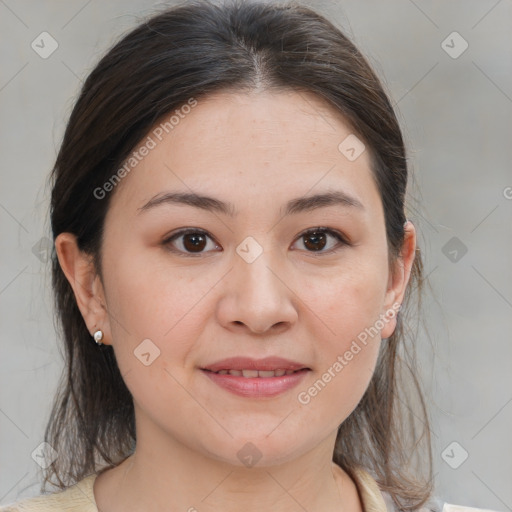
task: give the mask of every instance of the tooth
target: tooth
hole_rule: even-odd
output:
[[[249,378],[258,377],[258,370],[242,370],[241,374],[242,372],[243,377]]]
[[[222,375],[226,375],[229,374],[235,376],[242,376],[246,378],[258,378],[256,377],[264,378],[279,377],[285,375],[290,375],[296,372],[292,370],[276,369],[278,370],[254,370],[250,369],[238,370],[231,370],[224,369],[219,371],[215,373]]]

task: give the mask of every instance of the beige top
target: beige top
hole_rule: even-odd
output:
[[[35,497],[22,499],[16,503],[0,506],[0,512],[58,512],[62,511],[73,512],[99,512],[96,503],[93,490],[93,484],[99,473],[93,473],[65,490]],[[360,495],[364,512],[388,512],[393,509],[390,503],[386,506],[385,496],[379,489],[378,484],[368,472],[361,468],[356,468],[351,473]],[[441,512],[494,512],[481,509],[445,504]],[[425,507],[418,512],[429,511]]]

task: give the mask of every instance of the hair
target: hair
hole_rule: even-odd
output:
[[[325,100],[332,109],[340,113],[369,151],[372,175],[378,187],[383,206],[390,266],[399,258],[404,241],[405,205],[408,171],[404,142],[396,115],[379,79],[359,50],[336,26],[318,13],[296,2],[277,4],[234,1],[218,5],[204,0],[191,0],[157,13],[122,37],[101,59],[85,81],[70,116],[51,176],[51,227],[54,240],[62,232],[75,234],[79,249],[91,257],[96,272],[102,278],[101,253],[105,218],[113,192],[100,199],[93,192],[109,180],[158,121],[193,98],[197,100],[218,91],[249,92],[254,90],[310,92]],[[348,418],[339,427],[332,460],[350,474],[360,465],[372,474],[383,491],[387,491],[400,510],[414,510],[427,502],[432,492],[432,458],[429,422],[421,387],[416,376],[415,335],[404,326],[403,316],[412,315],[413,303],[420,309],[423,280],[422,256],[418,248],[394,334],[382,342],[375,371],[362,399]],[[94,343],[83,319],[71,287],[60,266],[54,246],[51,261],[56,320],[64,342],[65,364],[45,433],[45,439],[60,455],[45,471],[44,481],[63,489],[103,467],[116,466],[134,452],[136,439],[133,399],[120,374],[112,347]],[[424,475],[411,463],[416,456],[428,474]],[[416,400],[399,394],[412,389],[416,391]],[[424,431],[419,437],[415,418],[419,418]],[[415,403],[420,412],[411,414]],[[411,380],[406,384],[407,371]]]

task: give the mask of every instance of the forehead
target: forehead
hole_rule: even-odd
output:
[[[340,151],[340,143],[354,136],[353,130],[337,110],[312,93],[291,91],[242,93],[223,91],[197,100],[195,106],[164,116],[148,133],[135,150],[145,144],[152,146],[116,188],[111,207],[135,211],[153,196],[168,190],[207,193],[230,202],[240,202],[240,209],[250,201],[251,196],[271,197],[282,204],[282,196],[295,197],[317,189],[341,188],[349,194],[374,202],[380,200],[371,174],[368,151],[363,151],[357,159],[351,161]]]

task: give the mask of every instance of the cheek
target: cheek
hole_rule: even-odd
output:
[[[342,348],[366,329],[374,325],[382,312],[383,301],[385,296],[387,276],[385,267],[376,260],[365,262],[362,258],[349,266],[344,267],[338,272],[320,280],[309,280],[307,300],[308,305],[325,327],[324,331],[331,341],[331,345],[338,345]]]
[[[111,260],[107,277],[107,287],[110,291],[109,300],[114,325],[119,324],[116,328],[122,338],[129,334],[130,338],[142,340],[146,338],[157,340],[163,345],[171,339],[179,341],[181,332],[196,328],[197,322],[190,322],[189,317],[196,315],[196,308],[218,281],[218,277],[213,272],[198,276],[185,267],[164,265],[165,259],[155,251],[153,256],[148,250],[127,249],[115,262]]]
[[[378,294],[379,288],[372,289],[370,286],[360,287],[354,284],[354,287],[343,287],[344,292],[332,298],[334,306],[329,306],[329,317],[325,319],[325,323],[329,325],[334,333],[324,339],[320,371],[323,375],[322,380],[336,383],[330,388],[338,388],[338,398],[343,404],[350,395],[358,400],[364,391],[373,373],[381,341],[380,333],[376,326],[376,322],[379,318],[381,300]]]
[[[194,429],[206,431],[214,426],[201,406],[201,401],[196,398],[188,380],[187,371],[178,365],[169,363],[169,357],[175,358],[176,354],[170,354],[162,351],[159,357],[154,360],[150,365],[146,366],[134,358],[130,358],[126,352],[122,354],[118,363],[125,383],[132,396],[136,410],[137,421],[142,423],[138,426],[140,435],[152,431],[152,425],[159,425],[185,443],[191,427],[188,418],[194,418]]]
[[[346,278],[329,281],[329,293],[322,293],[319,286],[310,303],[321,320],[315,320],[315,332],[319,334],[315,341],[317,343],[315,371],[314,379],[297,391],[297,400],[305,409],[307,422],[322,418],[334,429],[350,415],[362,398],[373,375],[379,352],[381,340],[379,331],[375,327],[375,323],[379,319],[383,290],[379,280]],[[318,420],[317,428],[322,428],[322,421]]]
[[[310,317],[315,319],[315,326],[310,326],[318,335],[316,341],[321,348],[315,352],[319,358],[316,367],[320,376],[319,387],[325,386],[322,400],[333,401],[341,407],[355,407],[365,390],[373,374],[381,342],[380,332],[378,328],[386,287],[385,272],[376,261],[366,264],[361,260],[349,269],[345,269],[337,276],[327,280],[312,282],[310,284],[307,304],[314,314]]]
[[[184,384],[188,377],[187,370],[195,340],[199,339],[209,312],[205,310],[209,303],[205,299],[219,278],[213,275],[204,275],[199,279],[191,279],[190,275],[175,268],[164,269],[158,261],[151,262],[146,259],[138,258],[136,253],[126,250],[116,262],[108,267],[106,287],[109,291],[108,300],[109,316],[115,354],[118,366],[135,401],[141,404],[152,404],[158,409],[163,403],[172,404],[182,393],[180,383]]]
[[[315,428],[322,429],[327,425],[327,431],[331,431],[337,428],[350,415],[360,402],[366,390],[373,375],[378,354],[378,345],[364,346],[355,342],[348,351],[336,355],[336,357],[320,370],[310,382],[299,390],[296,397],[304,412],[303,418],[305,427],[309,428],[313,426],[311,422],[316,424]],[[347,353],[351,354],[349,360]]]

